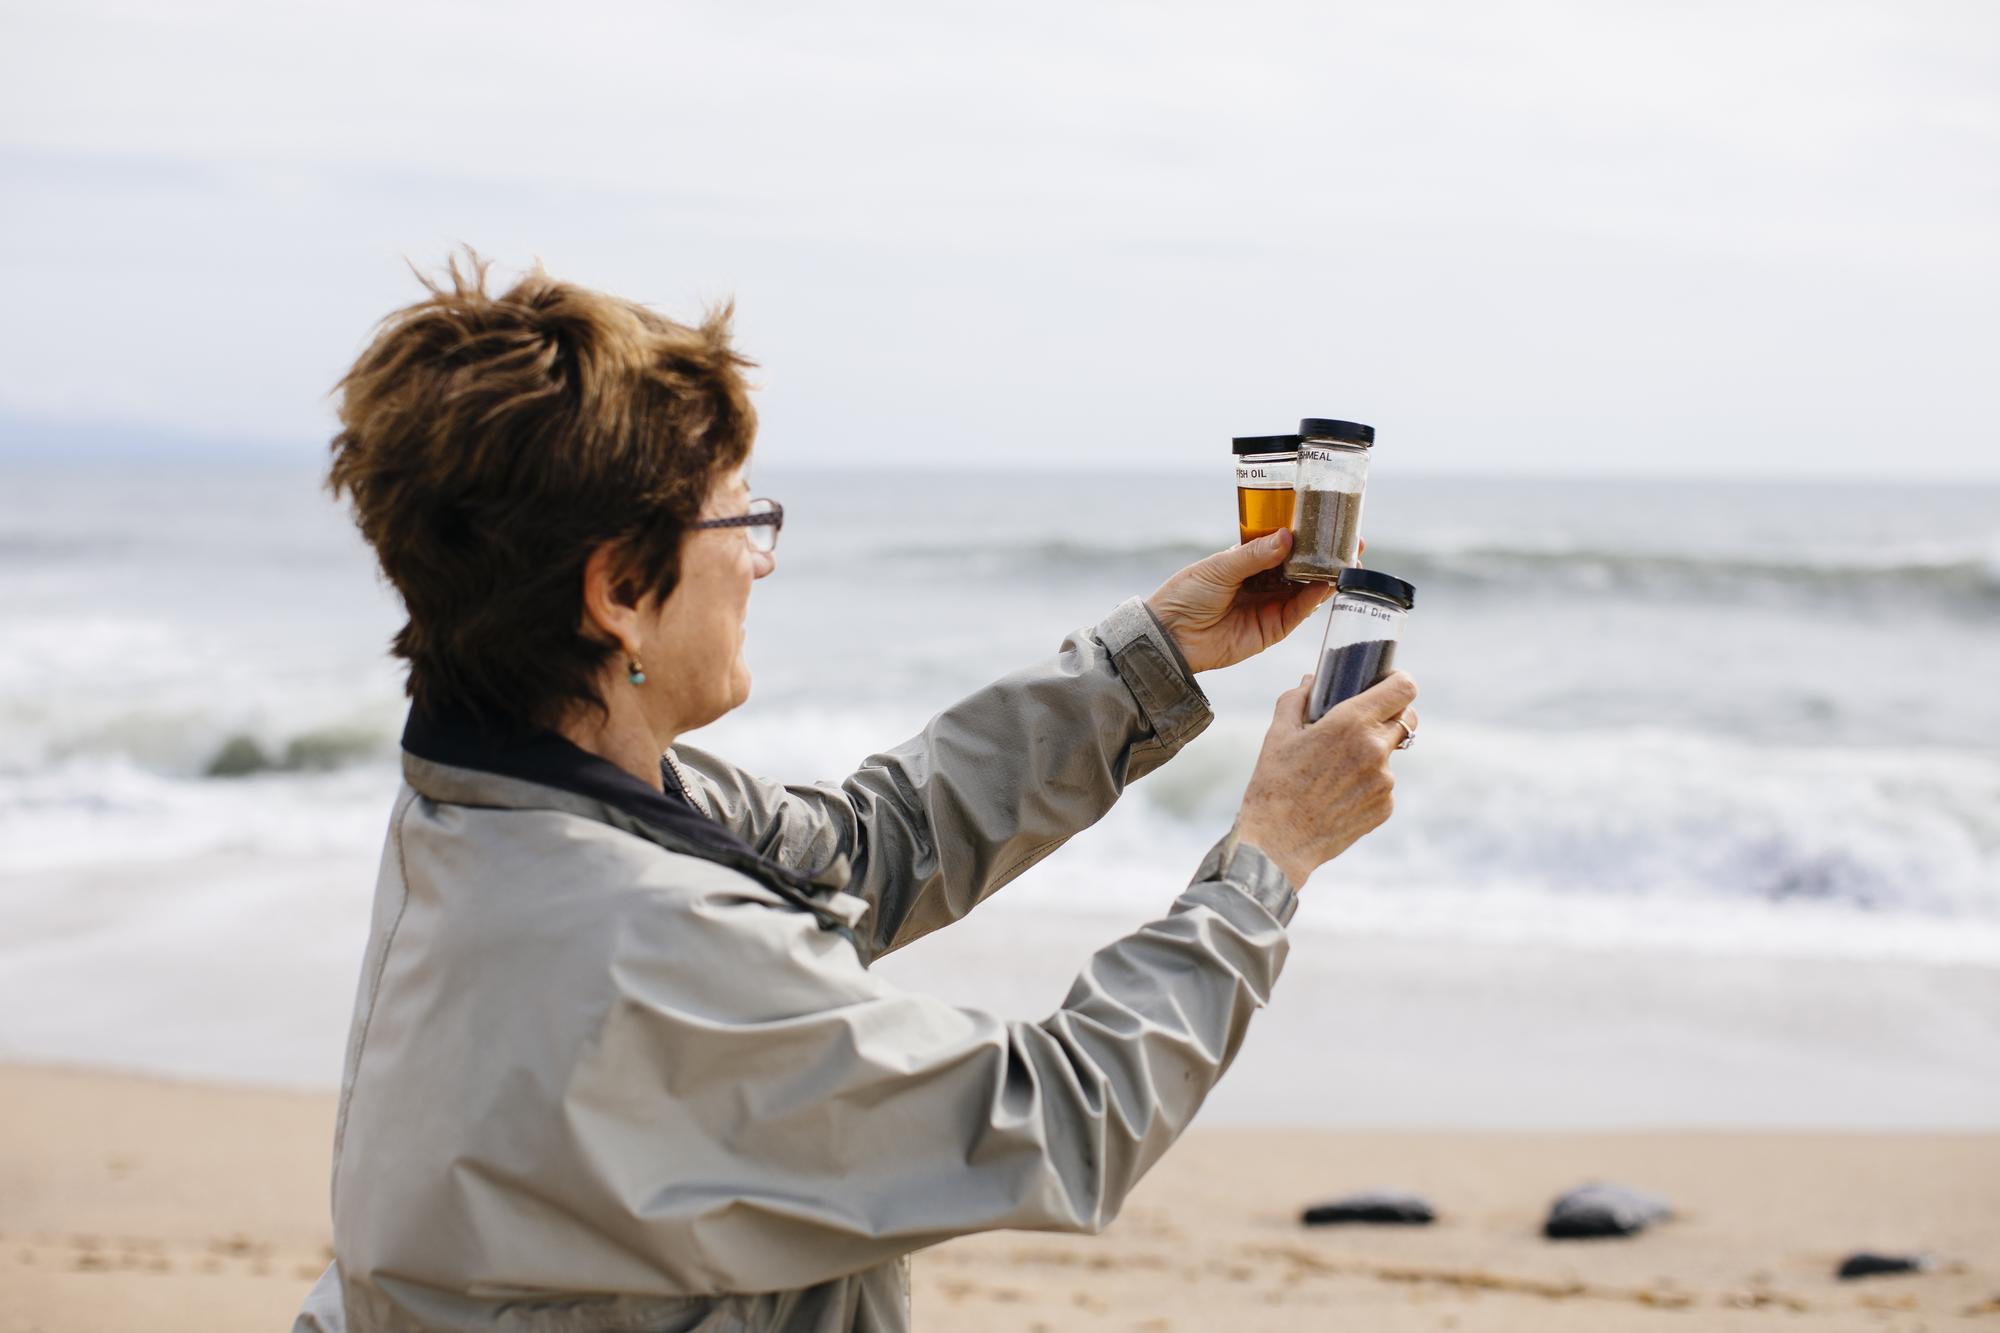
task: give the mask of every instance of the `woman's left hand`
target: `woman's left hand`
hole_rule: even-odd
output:
[[[1291,548],[1292,532],[1282,528],[1273,534],[1214,554],[1173,574],[1146,603],[1172,636],[1191,669],[1198,672],[1228,666],[1248,658],[1281,641],[1332,595],[1333,587],[1327,583],[1293,584],[1271,575],[1266,587],[1244,587],[1253,576],[1279,568]]]

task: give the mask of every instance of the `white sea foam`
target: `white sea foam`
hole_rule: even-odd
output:
[[[1805,940],[1872,939],[1932,952],[1934,928],[1976,943],[2000,910],[2000,638],[1991,611],[2000,559],[2000,492],[1828,490],[1443,485],[1401,493],[1387,482],[1369,510],[1381,548],[1422,578],[1406,657],[1423,684],[1424,742],[1401,757],[1398,817],[1326,872],[1325,908],[1374,929],[1529,931],[1577,938]],[[53,476],[0,501],[0,871],[75,871],[224,854],[270,857],[274,870],[318,855],[369,856],[394,782],[402,672],[382,651],[398,614],[343,520],[305,478],[235,476],[174,491]],[[831,778],[918,728],[929,713],[1153,582],[1228,531],[1227,486],[1198,479],[1130,482],[1121,511],[1020,478],[922,481],[821,478],[794,486],[782,567],[751,604],[756,699],[695,740],[777,778]],[[1209,734],[1020,889],[1061,906],[1082,886],[1130,904],[1158,902],[1230,821],[1274,697],[1311,658],[1312,625],[1292,644],[1209,682],[1220,718]]]
[[[1825,1067],[1851,1070],[1783,1103],[1828,1116],[1826,1088],[1903,1081],[1915,1043],[1935,1077],[1902,1116],[1919,1124],[1989,1068],[1994,1038],[1979,1008],[2000,952],[2000,490],[1400,484],[1386,468],[1370,495],[1371,556],[1421,589],[1403,660],[1422,682],[1422,742],[1398,758],[1397,817],[1319,873],[1303,895],[1291,1001],[1362,1005],[1421,992],[1433,1006],[1376,1043],[1392,1063],[1506,991],[1490,1032],[1540,1023],[1550,1051],[1568,1050],[1567,1008],[1607,1004],[1602,1030],[1622,1040],[1628,967],[1656,979],[1645,995],[1706,1050],[1733,1042],[1738,1001],[1762,1015],[1736,1064],[1680,1063],[1733,1085],[1768,1067],[1767,1092],[1801,1068],[1798,1012],[1836,1013],[1868,1041],[1824,1049]],[[305,476],[49,476],[0,490],[0,1057],[102,1060],[177,1073],[326,1083],[335,1076],[378,853],[395,787],[402,672],[382,651],[400,616],[346,524]],[[789,509],[780,569],[751,602],[752,703],[692,739],[764,775],[836,780],[967,689],[1054,649],[1059,638],[1229,538],[1233,518],[1223,471],[1208,479],[1114,478],[1066,489],[1039,478],[764,478]],[[1205,681],[1218,717],[1207,735],[1005,893],[994,921],[962,936],[998,972],[1019,972],[1010,918],[1058,953],[1081,953],[1165,906],[1232,817],[1276,696],[1312,661],[1317,624],[1288,645]],[[1308,956],[1327,950],[1373,979],[1338,995],[1315,982]],[[1007,1003],[1053,1004],[1069,963],[1052,959],[1043,987]],[[1662,979],[1735,976],[1727,1001]]]
[[[0,653],[0,774],[27,774],[84,757],[123,760],[157,773],[198,777],[233,739],[253,742],[280,760],[289,749],[308,767],[313,756],[360,759],[391,753],[402,713],[400,672],[362,637],[334,652],[292,651],[247,632],[176,623],[163,615],[90,613],[20,615],[9,620],[7,652]]]
[[[1561,733],[1465,724],[1430,715],[1421,746],[1398,758],[1397,816],[1316,877],[1328,919],[1396,934],[1440,930],[1503,938],[1542,934],[1571,943],[1874,956],[1897,954],[2000,962],[2000,758],[1945,750],[1778,747],[1654,729]],[[1109,817],[1031,875],[1017,893],[1080,911],[1161,903],[1232,820],[1263,730],[1261,721],[1222,720],[1169,766],[1141,781]],[[912,709],[832,716],[750,709],[695,738],[760,772],[809,780],[839,778],[866,754],[921,723]]]
[[[197,780],[162,776],[119,758],[83,757],[26,776],[0,779],[0,872],[144,866],[224,853],[261,856],[282,864],[364,852],[380,843],[383,822],[400,778],[387,762],[312,774],[261,774],[226,780]]]
[[[1770,922],[1829,922],[1842,918],[1867,935],[1904,916],[1975,932],[2000,923],[2000,762],[1983,755],[1929,751],[1776,748],[1661,731],[1550,733],[1465,725],[1430,716],[1422,746],[1399,758],[1398,816],[1323,873],[1345,907],[1384,928],[1443,927],[1471,912],[1489,931],[1550,930],[1576,940],[1657,938],[1667,926],[1685,944],[1695,919],[1715,923],[1732,903]],[[250,852],[280,860],[363,853],[376,842],[397,775],[380,756],[335,770],[211,779],[151,770],[123,755],[84,754],[0,779],[0,869],[58,868]],[[1096,905],[1158,902],[1232,820],[1262,725],[1226,719],[1166,768],[1142,781],[1101,827],[1085,835],[1026,890],[1062,905],[1086,882]],[[798,781],[837,780],[869,753],[916,731],[923,713],[912,706],[829,715],[817,710],[751,709],[691,738],[764,774]]]

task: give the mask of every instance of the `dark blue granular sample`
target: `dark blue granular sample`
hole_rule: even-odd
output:
[[[1329,650],[1324,656],[1309,703],[1308,720],[1315,721],[1339,703],[1368,689],[1392,671],[1397,644],[1394,640],[1374,640],[1355,643]]]

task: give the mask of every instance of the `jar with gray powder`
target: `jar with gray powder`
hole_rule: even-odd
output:
[[[1295,503],[1293,517],[1294,545],[1281,571],[1287,580],[1332,582],[1358,559],[1362,504],[1375,430],[1369,425],[1341,420],[1310,418],[1301,421]]]

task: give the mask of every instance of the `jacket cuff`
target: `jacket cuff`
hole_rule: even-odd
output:
[[[1133,694],[1158,739],[1175,752],[1207,728],[1213,717],[1210,704],[1171,638],[1139,597],[1119,605],[1092,631],[1111,656],[1119,674]]]
[[[1240,841],[1237,831],[1233,829],[1207,854],[1190,883],[1217,881],[1228,883],[1263,906],[1282,925],[1288,925],[1297,909],[1298,895],[1288,879],[1258,847]]]

